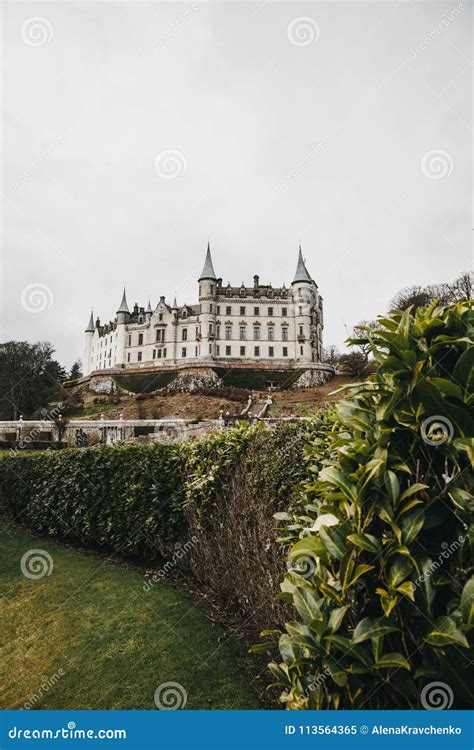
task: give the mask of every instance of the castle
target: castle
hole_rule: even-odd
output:
[[[209,243],[203,269],[198,281],[199,287],[198,304],[177,306],[176,299],[170,306],[162,295],[154,310],[149,301],[146,309],[135,304],[130,312],[127,302],[125,290],[114,320],[106,324],[94,320],[92,312],[85,334],[84,376],[104,370],[156,368],[209,367],[272,367],[276,369],[297,368],[306,371],[318,368],[322,354],[323,302],[316,283],[310,276],[299,247],[295,276],[289,287],[274,288],[271,284],[261,284],[258,275],[253,276],[253,287],[225,285],[215,274]]]

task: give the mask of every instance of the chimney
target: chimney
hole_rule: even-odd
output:
[[[257,289],[259,285],[259,277],[258,275],[254,275],[253,279],[254,281],[254,289]]]

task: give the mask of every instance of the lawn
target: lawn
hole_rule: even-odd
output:
[[[143,590],[144,577],[141,572],[91,556],[33,536],[0,521],[0,693],[0,708],[20,708],[29,703],[26,707],[49,709],[155,709],[154,694],[159,685],[169,682],[178,683],[187,694],[186,709],[247,709],[260,707],[245,666],[245,653],[231,634],[210,621],[201,607],[187,595],[161,583],[155,583],[149,592]],[[22,573],[20,565],[23,556],[31,549],[45,550],[52,558],[52,573],[33,580]]]

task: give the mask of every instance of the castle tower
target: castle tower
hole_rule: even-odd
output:
[[[85,330],[85,341],[84,364],[84,375],[88,375],[91,370],[91,365],[92,343],[94,335],[95,329],[93,314],[93,311],[91,311],[91,315],[87,326]]]
[[[313,341],[312,320],[313,312],[315,308],[317,299],[317,288],[306,267],[302,254],[300,244],[299,249],[296,272],[292,284],[293,295],[295,310],[295,335],[296,361],[302,364],[306,364],[314,361],[313,350]]]
[[[207,250],[203,269],[199,279],[200,326],[199,359],[205,360],[215,356],[216,311],[217,289],[217,278],[213,266],[209,242],[208,243]]]
[[[121,302],[116,314],[117,325],[116,332],[117,339],[116,342],[116,364],[120,366],[125,364],[126,332],[126,326],[130,319],[130,313],[126,298],[126,291],[124,286],[124,288]]]

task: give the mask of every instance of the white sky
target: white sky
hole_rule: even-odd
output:
[[[216,273],[232,283],[250,282],[254,273],[276,285],[292,280],[300,238],[308,268],[318,283],[325,302],[325,344],[344,345],[345,327],[384,312],[391,297],[403,286],[449,280],[471,265],[471,122],[472,82],[471,7],[468,3],[384,2],[278,3],[41,2],[3,4],[2,299],[1,339],[51,340],[65,366],[82,355],[84,330],[92,307],[104,322],[114,317],[125,281],[129,304],[156,304],[160,294],[189,303],[197,302],[197,281],[209,234]],[[156,154],[169,149],[178,150],[187,164],[183,174],[171,180],[159,176],[154,168]],[[297,17],[310,17],[320,37],[301,47],[289,42],[287,27]],[[34,17],[46,18],[49,41],[39,45],[28,44],[28,20]],[[426,177],[420,166],[425,153],[442,150],[440,160],[425,158]],[[39,313],[28,311],[36,304],[43,307],[41,294],[49,305]],[[31,297],[30,286],[40,284],[40,297]]]

